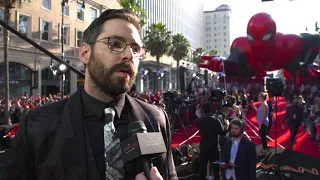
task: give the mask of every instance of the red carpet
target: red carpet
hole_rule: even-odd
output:
[[[175,133],[172,137],[172,144],[170,145],[174,146],[172,147],[179,146],[186,144],[189,144],[188,139],[193,143],[200,143],[200,135],[197,129],[195,124],[193,124],[192,128],[186,128],[187,134],[188,134],[188,138],[183,128],[181,128],[177,131]]]
[[[304,127],[300,127],[298,134],[297,134],[294,146],[294,151],[309,155],[320,159],[320,152],[317,147],[315,140],[309,139],[308,140],[309,135],[310,135],[307,130],[305,133]],[[284,130],[281,126],[284,118],[285,112],[285,111],[287,104],[284,100],[279,98],[278,103],[278,111],[277,115],[278,121],[278,141],[277,143],[287,149],[289,146],[289,138],[290,134],[289,130],[287,126],[286,125]],[[253,113],[245,115],[249,121],[245,123],[247,124],[245,131],[250,137],[253,142],[257,144],[261,144],[261,141],[258,135],[259,135],[256,117],[256,113],[254,110]],[[269,134],[269,138],[268,145],[270,146],[274,146],[275,144],[274,139],[276,136],[276,122],[274,121],[272,128]],[[259,103],[255,103],[256,106]]]
[[[305,132],[304,128],[300,127],[299,131],[296,137],[296,141],[294,147],[294,151],[298,152],[315,157],[320,159],[320,152],[317,147],[315,140],[309,139],[308,140],[309,134],[307,131]],[[281,126],[284,116],[287,103],[281,98],[279,98],[278,103],[278,111],[277,115],[278,121],[278,145],[283,147],[287,149],[289,145],[289,138],[290,134],[289,130],[287,126],[283,130]],[[255,144],[261,144],[261,139],[260,141],[255,110],[251,114],[247,114],[246,116],[248,120],[246,123],[246,129],[245,127],[246,136],[250,138]],[[188,143],[186,134],[184,132],[183,128],[181,128],[172,136],[172,146],[180,146]],[[192,143],[200,143],[200,136],[194,124],[192,128],[186,128],[189,138]],[[276,125],[275,120],[272,126],[272,128],[269,134],[268,143],[269,146],[275,146],[274,138],[276,137],[276,133],[275,129]],[[256,106],[259,103],[255,103]]]

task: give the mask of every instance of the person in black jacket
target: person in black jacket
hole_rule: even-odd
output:
[[[128,138],[128,124],[133,121],[142,121],[146,126],[148,132],[161,132],[168,151],[151,160],[154,166],[151,170],[151,179],[177,179],[170,146],[171,136],[167,115],[162,109],[136,99],[126,94],[130,89],[136,78],[139,61],[145,54],[141,38],[141,29],[136,16],[130,11],[123,9],[108,9],[92,22],[90,26],[85,30],[79,52],[79,59],[86,67],[84,87],[79,90],[69,98],[35,109],[31,109],[25,119],[21,120],[19,129],[15,137],[11,151],[12,156],[6,168],[6,180],[19,179],[55,180],[59,179],[70,180],[118,180],[145,179],[139,159],[124,164],[121,154],[120,143]],[[113,117],[111,122],[105,120],[111,120],[105,114],[108,109]],[[110,123],[114,126],[109,126]]]
[[[201,136],[200,145],[200,174],[199,172],[200,179],[206,179],[207,171],[207,166],[208,162],[212,163],[216,161],[220,161],[220,152],[219,143],[219,134],[220,136],[224,136],[228,133],[227,126],[224,130],[222,127],[220,120],[212,115],[212,104],[209,102],[204,102],[201,106],[201,118],[195,122],[198,130],[199,130]],[[220,172],[219,165],[215,164],[213,164],[214,179],[217,180],[221,179],[220,178]]]

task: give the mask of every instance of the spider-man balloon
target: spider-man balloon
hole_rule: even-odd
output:
[[[320,38],[319,34],[313,34],[303,33],[299,35],[289,34],[283,34],[276,31],[276,23],[268,13],[258,13],[249,20],[247,27],[247,37],[239,37],[234,40],[231,46],[231,54],[226,60],[222,60],[220,57],[202,56],[202,60],[208,60],[208,63],[203,64],[199,64],[199,68],[205,68],[217,72],[223,71],[223,66],[227,76],[256,77],[264,77],[268,71],[284,69],[286,78],[294,77],[297,85],[301,85],[301,76],[307,76],[320,78],[320,67],[314,64],[314,61],[319,52]]]

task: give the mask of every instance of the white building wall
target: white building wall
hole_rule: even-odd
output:
[[[205,11],[204,14],[204,48],[208,51],[213,50],[217,50],[219,51],[221,56],[223,56],[227,57],[230,53],[230,47],[232,43],[232,14],[230,9],[217,9],[213,11]]]
[[[154,23],[161,22],[166,25],[167,29],[174,34],[179,33],[183,33],[186,38],[190,41],[191,47],[195,49],[199,47],[203,46],[203,12],[204,6],[201,1],[183,0],[142,0],[141,3],[142,7],[145,9],[148,19],[146,28],[150,26],[150,25]]]

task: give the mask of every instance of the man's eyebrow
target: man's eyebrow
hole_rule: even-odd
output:
[[[114,38],[120,40],[121,40],[127,43],[127,41],[124,37],[116,35],[112,35],[109,37]],[[128,44],[141,46],[139,43],[133,40],[133,42],[132,43],[128,43]]]

